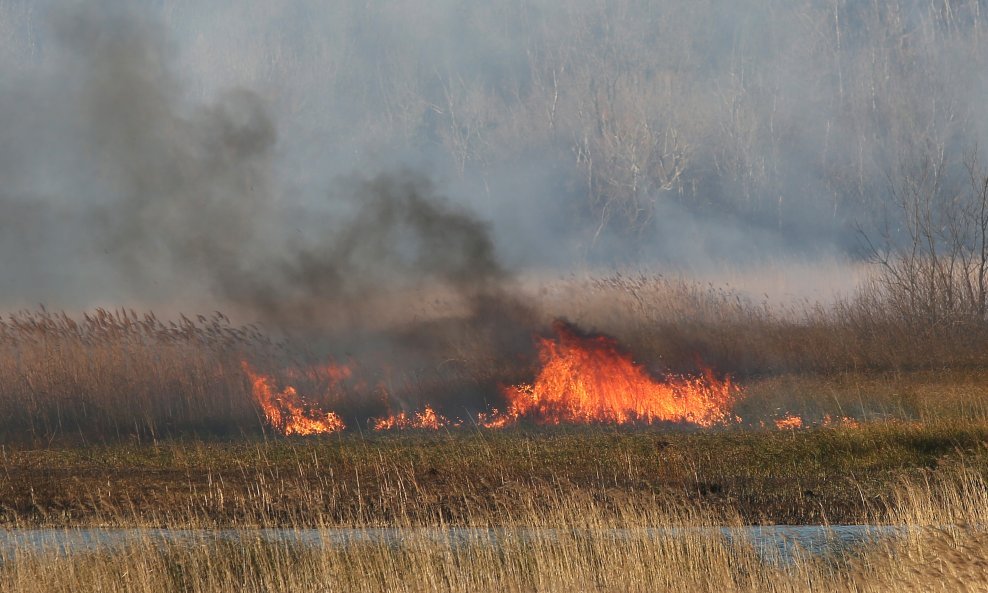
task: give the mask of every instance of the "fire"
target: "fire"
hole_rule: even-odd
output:
[[[436,430],[446,427],[480,426],[492,429],[503,428],[524,420],[544,425],[600,423],[614,424],[675,422],[707,427],[737,420],[731,413],[731,406],[743,391],[728,378],[718,379],[710,369],[693,376],[670,375],[660,379],[654,378],[610,337],[600,335],[584,336],[563,321],[554,324],[555,338],[538,338],[541,368],[532,383],[501,388],[508,406],[481,412],[469,421],[446,418],[427,403],[418,411],[403,412],[369,421],[374,431],[409,429]],[[245,361],[243,367],[252,385],[253,394],[269,424],[284,435],[307,435],[336,432],[345,429],[344,421],[334,412],[321,410],[308,402],[290,385],[278,391],[274,378],[257,372]],[[329,393],[342,393],[342,381],[352,379],[352,367],[330,364],[303,369],[287,369],[284,374],[290,382],[301,381],[326,387]],[[367,382],[356,380],[355,386],[366,388]]]
[[[516,414],[502,412],[495,408],[488,412],[482,412],[477,415],[477,425],[490,429],[503,428],[516,422],[518,418]]]
[[[700,376],[669,376],[662,380],[656,380],[627,353],[621,350],[614,339],[604,336],[582,336],[566,323],[558,322],[553,326],[558,338],[540,338],[538,343],[542,368],[533,383],[504,388],[504,394],[509,401],[508,416],[512,418],[529,418],[540,424],[581,423],[651,423],[664,421],[692,423],[701,426],[710,426],[731,420],[730,405],[741,392],[728,378],[718,381],[708,369]],[[494,425],[505,422],[502,417],[496,415],[491,421]]]
[[[802,428],[804,424],[802,417],[790,414],[783,418],[774,420],[774,423],[777,429],[782,430],[793,430]]]
[[[778,430],[794,430],[813,427],[834,428],[860,428],[860,422],[853,418],[846,416],[840,416],[836,417],[829,415],[825,415],[817,421],[807,421],[802,416],[790,413],[783,417],[775,419],[773,423]]]
[[[372,425],[372,428],[377,431],[399,429],[430,429],[437,430],[443,427],[450,425],[450,421],[445,417],[436,413],[431,406],[427,405],[422,411],[416,412],[410,414],[403,412],[398,414],[375,420]]]
[[[341,418],[334,412],[322,412],[305,404],[294,387],[288,386],[279,392],[273,387],[273,382],[270,377],[255,372],[245,361],[242,366],[252,385],[252,393],[260,406],[268,423],[282,434],[289,435],[309,435],[336,432],[343,430],[345,426]]]
[[[842,416],[835,419],[828,415],[823,418],[823,426],[827,427],[834,426],[838,426],[846,428],[860,428],[861,424],[858,420],[846,416]]]

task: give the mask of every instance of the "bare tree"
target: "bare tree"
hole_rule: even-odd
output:
[[[889,200],[883,224],[874,237],[862,232],[872,260],[881,268],[877,286],[897,313],[921,325],[936,326],[985,322],[988,311],[988,176],[979,162],[977,150],[971,150],[963,162],[967,180],[955,183],[946,151],[942,145],[930,151],[919,166],[904,166],[898,177],[889,176]]]

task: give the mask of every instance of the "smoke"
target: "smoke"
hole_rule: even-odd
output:
[[[227,278],[249,268],[264,232],[263,223],[273,195],[271,168],[276,137],[275,126],[259,98],[247,90],[231,90],[213,104],[185,106],[181,86],[172,71],[169,49],[160,26],[122,10],[115,12],[80,10],[56,15],[55,30],[76,80],[71,88],[79,126],[78,133],[87,148],[84,163],[105,198],[91,211],[97,245],[130,284],[140,290],[156,281],[182,279],[222,286]]]
[[[445,197],[424,174],[392,163],[383,171],[328,175],[323,188],[307,190],[302,201],[279,176],[281,138],[271,106],[260,94],[245,88],[227,88],[206,101],[194,99],[177,73],[175,50],[158,20],[124,6],[111,9],[80,8],[54,11],[50,28],[60,56],[50,73],[25,78],[22,84],[30,97],[64,97],[52,109],[61,116],[50,133],[57,154],[2,201],[10,223],[0,226],[4,241],[29,251],[8,274],[30,276],[32,266],[47,267],[49,259],[68,269],[98,271],[102,277],[88,279],[89,286],[104,286],[101,296],[141,302],[174,298],[199,308],[218,307],[303,343],[309,356],[355,357],[372,380],[383,380],[383,371],[404,379],[389,389],[390,398],[409,408],[426,393],[435,406],[474,405],[497,395],[492,382],[478,382],[478,368],[490,373],[507,357],[530,352],[535,316],[514,285],[514,274],[500,262],[491,228],[467,206]],[[59,291],[57,279],[17,288],[46,300]],[[355,414],[382,413],[383,401],[354,397]],[[11,141],[6,144],[16,161],[46,160],[40,146],[23,153]],[[40,180],[50,175],[70,185],[39,194]],[[66,239],[59,250],[48,244],[62,232]],[[17,131],[32,142],[31,128]]]
[[[945,3],[745,0],[727,6],[711,0],[534,0],[507,4],[417,0],[375,1],[74,3],[13,1],[0,4],[0,280],[3,308],[34,305],[76,309],[99,305],[186,311],[220,310],[299,338],[317,354],[353,359],[381,372],[367,383],[396,377],[386,390],[407,409],[421,392],[436,406],[482,405],[501,398],[494,386],[535,359],[530,336],[542,321],[516,284],[520,271],[542,279],[579,269],[674,268],[722,282],[726,263],[751,293],[786,292],[822,275],[819,262],[856,258],[857,233],[885,209],[890,181],[901,185],[933,155],[942,159],[945,189],[964,181],[963,157],[988,137],[982,110],[988,88],[988,27],[979,1]],[[762,261],[781,271],[762,280],[744,268]],[[848,278],[858,268],[842,264],[827,277]]]
[[[0,5],[0,207],[0,246],[7,255],[0,271],[7,307],[41,301],[63,307],[131,304],[180,308],[232,307],[278,327],[345,327],[408,318],[409,301],[439,303],[419,317],[482,317],[492,302],[508,303],[513,271],[528,267],[564,272],[581,266],[654,265],[699,269],[769,260],[855,257],[857,227],[867,226],[887,194],[889,175],[933,151],[954,162],[987,136],[980,109],[985,97],[986,27],[977,2],[944,3],[745,0],[726,8],[717,2],[534,1],[502,6],[451,2],[211,3],[170,0],[138,5],[11,2]]]
[[[351,212],[340,215],[334,225],[312,241],[295,241],[274,261],[266,262],[262,267],[237,274],[221,273],[217,277],[218,287],[224,298],[263,309],[266,317],[289,322],[294,316],[311,323],[338,306],[350,315],[367,306],[369,300],[408,293],[428,287],[440,287],[451,291],[472,307],[478,299],[504,291],[511,278],[496,257],[494,243],[487,226],[466,211],[437,194],[426,179],[410,171],[401,171],[364,180],[352,181],[334,198],[335,206],[346,205]]]
[[[28,81],[29,97],[48,96],[56,88],[68,97],[58,110],[66,113],[57,127],[82,153],[64,176],[76,179],[76,224],[70,224],[57,209],[58,196],[4,195],[4,238],[32,254],[62,226],[75,230],[78,249],[101,260],[133,294],[150,296],[187,293],[235,308],[250,317],[284,330],[364,327],[399,299],[426,288],[452,299],[464,317],[484,316],[492,301],[509,300],[510,276],[499,262],[489,228],[468,210],[439,195],[423,175],[407,170],[335,180],[316,203],[292,208],[275,178],[278,138],[275,122],[261,97],[243,87],[225,91],[211,103],[192,102],[174,70],[174,53],[159,22],[120,6],[114,10],[81,8],[55,12],[51,24],[63,58],[51,78]],[[14,161],[28,158],[8,141]]]

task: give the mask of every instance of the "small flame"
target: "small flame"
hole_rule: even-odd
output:
[[[485,428],[494,429],[503,428],[512,424],[518,420],[518,415],[510,412],[502,412],[495,408],[486,413],[482,412],[477,415],[477,425]]]
[[[509,402],[507,417],[512,418],[530,418],[539,424],[584,423],[651,423],[664,421],[692,423],[701,426],[710,426],[731,420],[730,405],[741,392],[728,378],[718,381],[708,369],[700,376],[670,376],[662,380],[653,379],[641,365],[634,362],[631,356],[620,349],[614,339],[604,336],[581,336],[567,323],[557,322],[554,327],[558,339],[539,338],[539,346],[542,369],[533,383],[509,387],[503,390]],[[495,415],[486,425],[494,426],[506,423],[504,417]]]
[[[833,417],[829,415],[825,415],[822,420],[821,424],[825,427],[861,428],[860,422],[853,418],[846,416]]]
[[[377,431],[400,429],[428,429],[437,430],[443,427],[450,425],[450,421],[445,417],[436,413],[432,406],[426,405],[422,411],[410,413],[402,412],[398,414],[375,420],[372,423],[372,428]]]
[[[345,426],[341,418],[334,412],[322,412],[305,404],[294,387],[288,386],[279,392],[273,387],[273,380],[269,377],[255,372],[245,361],[242,366],[252,385],[252,393],[260,406],[268,423],[281,433],[287,435],[309,435],[336,432],[343,430]]]
[[[808,421],[802,417],[793,413],[789,413],[785,416],[774,420],[773,422],[777,430],[793,430],[816,427],[829,428],[861,428],[861,423],[857,420],[847,416],[832,416],[828,414],[815,421]]]
[[[803,418],[797,415],[790,414],[785,417],[774,421],[775,426],[779,430],[794,430],[802,428],[804,424]]]

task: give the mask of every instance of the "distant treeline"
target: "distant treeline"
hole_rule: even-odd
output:
[[[853,226],[880,209],[891,184],[940,164],[949,172],[943,187],[963,180],[962,158],[986,137],[985,104],[988,54],[985,2],[976,0],[864,2],[843,0],[745,0],[727,4],[706,0],[590,0],[478,3],[406,1],[256,2],[227,6],[168,0],[151,10],[164,22],[187,75],[202,94],[235,83],[255,89],[276,103],[281,119],[280,142],[313,148],[297,161],[300,177],[312,174],[312,159],[334,162],[343,172],[354,154],[420,155],[494,191],[509,191],[500,183],[509,172],[539,187],[532,194],[544,200],[565,199],[566,212],[584,223],[584,232],[646,233],[664,204],[674,201],[713,216],[733,216],[805,241],[817,234],[846,241],[854,239]],[[31,68],[45,59],[44,9],[26,2],[4,6],[0,29],[5,68]]]

